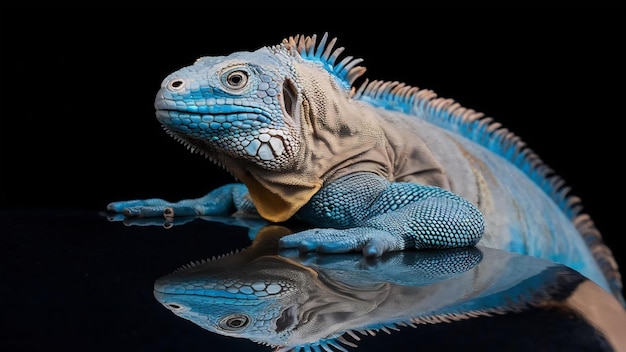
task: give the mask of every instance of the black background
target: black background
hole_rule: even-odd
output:
[[[624,15],[622,7],[346,7],[326,6],[318,8],[253,8],[235,2],[229,7],[3,7],[2,12],[3,40],[1,132],[1,207],[5,209],[102,209],[112,200],[159,197],[171,200],[199,196],[232,179],[226,172],[193,154],[164,133],[154,116],[153,100],[162,79],[172,71],[191,63],[201,55],[221,55],[279,43],[285,36],[328,32],[346,47],[345,54],[364,58],[369,79],[396,80],[434,91],[493,117],[518,135],[572,187],[621,262],[625,254],[621,248],[624,207],[623,136],[624,104]]]

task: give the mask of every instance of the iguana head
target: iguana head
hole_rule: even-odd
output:
[[[194,150],[212,159],[224,162],[222,155],[269,170],[281,170],[289,167],[299,150],[299,121],[296,117],[299,113],[299,94],[288,66],[269,50],[263,49],[256,52],[238,52],[226,57],[202,57],[190,66],[182,68],[166,77],[156,97],[155,105],[157,118],[170,134]]]
[[[249,339],[260,344],[276,347],[281,346],[291,346],[296,341],[301,344],[305,340],[314,344],[317,337],[314,331],[308,331],[307,317],[316,315],[305,308],[311,305],[321,304],[332,305],[327,301],[319,302],[302,293],[302,288],[316,285],[316,277],[311,269],[275,255],[268,255],[257,257],[245,257],[246,250],[239,253],[207,261],[192,263],[181,268],[173,273],[160,278],[154,283],[154,296],[162,305],[181,318],[188,320],[208,331],[226,336]]]
[[[224,56],[198,58],[194,64],[175,71],[164,79],[155,100],[156,116],[168,133],[195,152],[202,154],[223,166],[247,186],[260,214],[269,220],[280,221],[290,217],[319,190],[325,178],[353,153],[357,154],[370,147],[363,140],[359,121],[341,121],[342,115],[335,110],[346,103],[351,92],[351,83],[364,72],[365,68],[356,65],[363,60],[348,57],[340,62],[335,61],[344,48],[333,49],[335,39],[327,43],[326,34],[318,45],[315,37],[290,37],[278,45],[261,48],[253,52],[237,52]]]

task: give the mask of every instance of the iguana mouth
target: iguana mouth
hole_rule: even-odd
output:
[[[257,125],[270,123],[271,119],[268,112],[261,109],[247,106],[211,105],[206,105],[187,107],[177,107],[173,101],[161,100],[155,104],[157,119],[171,130],[179,130],[185,134],[202,138],[213,135],[218,136],[225,131],[232,130],[249,130],[260,129]]]
[[[287,148],[286,137],[282,130],[267,127],[257,128],[252,124],[258,121],[266,123],[270,121],[265,114],[257,109],[250,113],[251,108],[246,107],[214,114],[200,111],[196,113],[178,109],[156,109],[156,115],[167,133],[185,145],[193,152],[198,152],[213,159],[209,152],[213,143],[217,143],[223,149],[239,155],[246,155],[264,161],[272,161],[282,156]],[[258,133],[251,140],[240,136],[238,142],[233,142],[236,138],[227,134],[234,133],[245,133],[254,130]],[[293,108],[291,92],[289,92],[285,101]],[[250,116],[250,121],[242,121],[237,118],[242,115]],[[220,112],[220,106],[209,108],[210,112]]]

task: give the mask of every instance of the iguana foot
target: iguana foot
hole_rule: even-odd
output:
[[[114,209],[122,207],[121,213],[125,216],[128,217],[153,218],[160,217],[167,219],[172,219],[175,217],[187,217],[200,215],[200,210],[193,206],[189,206],[172,203],[168,203],[161,205],[154,205],[149,203],[145,203],[137,205],[123,207],[126,205],[118,203],[126,203],[125,201],[108,204],[107,210],[112,211],[118,211]],[[135,204],[139,201],[129,201]]]
[[[242,184],[235,183],[221,186],[213,190],[203,197],[192,199],[186,199],[175,202],[170,202],[159,198],[132,200],[111,202],[107,206],[108,212],[120,213],[128,217],[152,218],[157,217],[168,219],[183,217],[206,215],[229,215],[235,212],[252,215],[258,215],[248,195],[247,188]]]
[[[168,219],[179,217],[196,216],[201,214],[201,210],[193,202],[193,200],[187,200],[176,203],[172,203],[161,199],[148,199],[144,200],[136,200],[112,202],[107,205],[107,210],[109,211],[121,213],[128,217],[147,217],[145,218],[162,217]]]
[[[307,230],[286,236],[280,239],[279,244],[280,248],[297,248],[302,252],[306,252],[315,251],[321,253],[344,253],[356,251],[362,251],[363,255],[367,257],[378,257],[386,252],[405,249],[404,242],[388,232],[366,227],[359,227],[342,230],[327,228],[319,228]]]

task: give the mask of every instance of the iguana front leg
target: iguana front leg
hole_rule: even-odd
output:
[[[297,214],[300,219],[318,228],[302,231],[282,238],[279,245],[283,248],[297,248],[302,251],[315,251],[329,253],[341,253],[361,250],[367,257],[377,257],[385,252],[410,248],[451,248],[475,245],[481,238],[484,228],[484,220],[478,209],[468,201],[457,195],[438,187],[408,183],[392,183],[372,173],[357,173],[342,177],[319,191]],[[228,215],[236,211],[245,214],[256,214],[256,209],[249,197],[247,189],[244,184],[229,184],[218,188],[199,198],[170,202],[160,199],[122,201],[110,203],[106,209],[132,217],[160,217],[171,218],[185,216],[212,215]]]
[[[281,238],[280,245],[284,248],[298,248],[302,251],[313,251],[335,253],[361,250],[365,256],[380,256],[384,252],[409,248],[451,248],[475,245],[480,239],[484,230],[484,219],[479,210],[470,202],[455,194],[438,187],[407,183],[391,183],[383,178],[370,173],[355,173],[341,178],[319,191],[304,208],[297,213],[299,217],[312,224],[323,227],[307,230]]]
[[[170,202],[159,198],[149,199],[112,202],[107,205],[107,210],[118,213],[122,213],[126,216],[131,217],[143,217],[147,218],[158,217],[162,217],[169,219],[176,217],[212,215],[230,215],[235,212],[247,215],[258,214],[249,196],[248,191],[245,185],[238,183],[232,183],[217,188],[200,198],[181,200],[177,202]]]

